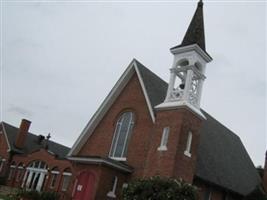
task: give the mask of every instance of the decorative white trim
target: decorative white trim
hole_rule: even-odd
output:
[[[47,173],[47,171],[49,170],[36,168],[30,167],[25,168],[29,171],[40,172]]]
[[[106,113],[115,101],[129,81],[135,71],[141,84],[142,88],[149,110],[153,123],[155,122],[155,118],[152,107],[145,88],[144,85],[143,81],[137,66],[136,63],[135,59],[133,59],[127,68],[117,82],[98,109],[87,124],[78,138],[75,142],[68,154],[67,156],[69,156],[76,155],[89,138],[94,131],[96,127],[102,119]]]
[[[126,161],[128,159],[125,157],[108,157],[111,159],[118,161]]]
[[[68,172],[63,172],[63,175],[66,176],[72,176],[72,173]]]
[[[206,118],[204,114],[199,110],[197,109],[189,103],[185,101],[176,101],[174,102],[164,102],[156,106],[155,107],[156,110],[168,110],[181,108],[183,107],[189,109],[191,111],[195,114],[202,119],[206,120]]]
[[[167,147],[165,146],[161,146],[156,149],[159,151],[167,151]]]
[[[190,51],[194,51],[200,55],[207,63],[212,61],[212,58],[204,51],[198,46],[200,45],[194,44],[192,45],[184,46],[182,47],[178,47],[174,49],[172,49],[170,50],[172,54],[177,54],[186,52]]]
[[[163,130],[162,134],[161,139],[160,145],[157,150],[160,151],[167,151],[167,147],[170,130],[170,127],[164,127]]]
[[[116,198],[116,194],[115,193],[117,185],[118,179],[118,178],[116,175],[115,178],[112,190],[107,193],[107,196],[111,198]]]
[[[115,163],[113,163],[107,160],[100,158],[89,158],[73,157],[69,157],[66,159],[73,161],[88,163],[103,164],[107,165],[126,172],[130,172],[131,174],[132,170],[130,170],[126,167],[124,167]]]
[[[53,171],[55,170],[51,171],[51,174],[60,174],[60,172],[58,171]]]
[[[191,152],[190,154],[192,142],[193,136],[192,132],[190,131],[189,130],[188,134],[186,146],[186,148],[184,152],[184,156],[185,155],[189,157],[191,157]]]
[[[185,156],[190,157],[191,157],[191,153],[185,150],[184,153]]]

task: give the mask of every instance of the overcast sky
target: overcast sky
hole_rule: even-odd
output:
[[[51,133],[52,139],[65,145],[72,146],[86,124],[133,58],[137,59],[154,72],[167,81],[173,57],[168,48],[180,43],[196,8],[196,1],[158,2],[78,2],[49,1],[14,1],[10,0],[2,3],[2,74],[1,119],[18,127],[21,119],[25,118],[32,121],[30,131],[36,134],[45,134]],[[263,165],[266,142],[266,5],[263,1],[254,2],[234,1],[204,1],[204,9],[207,51],[214,59],[208,66],[201,104],[203,108],[226,126],[235,132],[242,140],[253,160],[255,165]]]

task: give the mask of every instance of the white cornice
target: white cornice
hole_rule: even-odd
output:
[[[175,48],[170,50],[172,54],[178,54],[187,52],[191,51],[195,51],[197,53],[208,63],[212,61],[212,58],[204,51],[196,44],[192,44],[194,45],[189,45]]]
[[[206,118],[204,114],[198,109],[193,106],[189,103],[185,101],[176,101],[172,102],[164,102],[156,106],[155,108],[157,111],[164,110],[170,110],[174,109],[185,108],[187,109],[198,116],[199,117],[204,120],[206,120]]]

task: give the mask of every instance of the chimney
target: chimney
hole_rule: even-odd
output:
[[[22,119],[19,130],[18,131],[16,138],[15,145],[17,148],[22,149],[24,146],[27,135],[31,122],[31,121],[24,119]]]

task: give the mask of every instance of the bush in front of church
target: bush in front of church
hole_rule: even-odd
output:
[[[132,181],[128,184],[128,186],[123,189],[123,200],[145,200],[149,199],[154,200],[164,200],[168,199],[179,200],[197,200],[197,188],[181,180],[179,180],[168,178],[161,178],[157,176],[145,179],[140,179]]]

